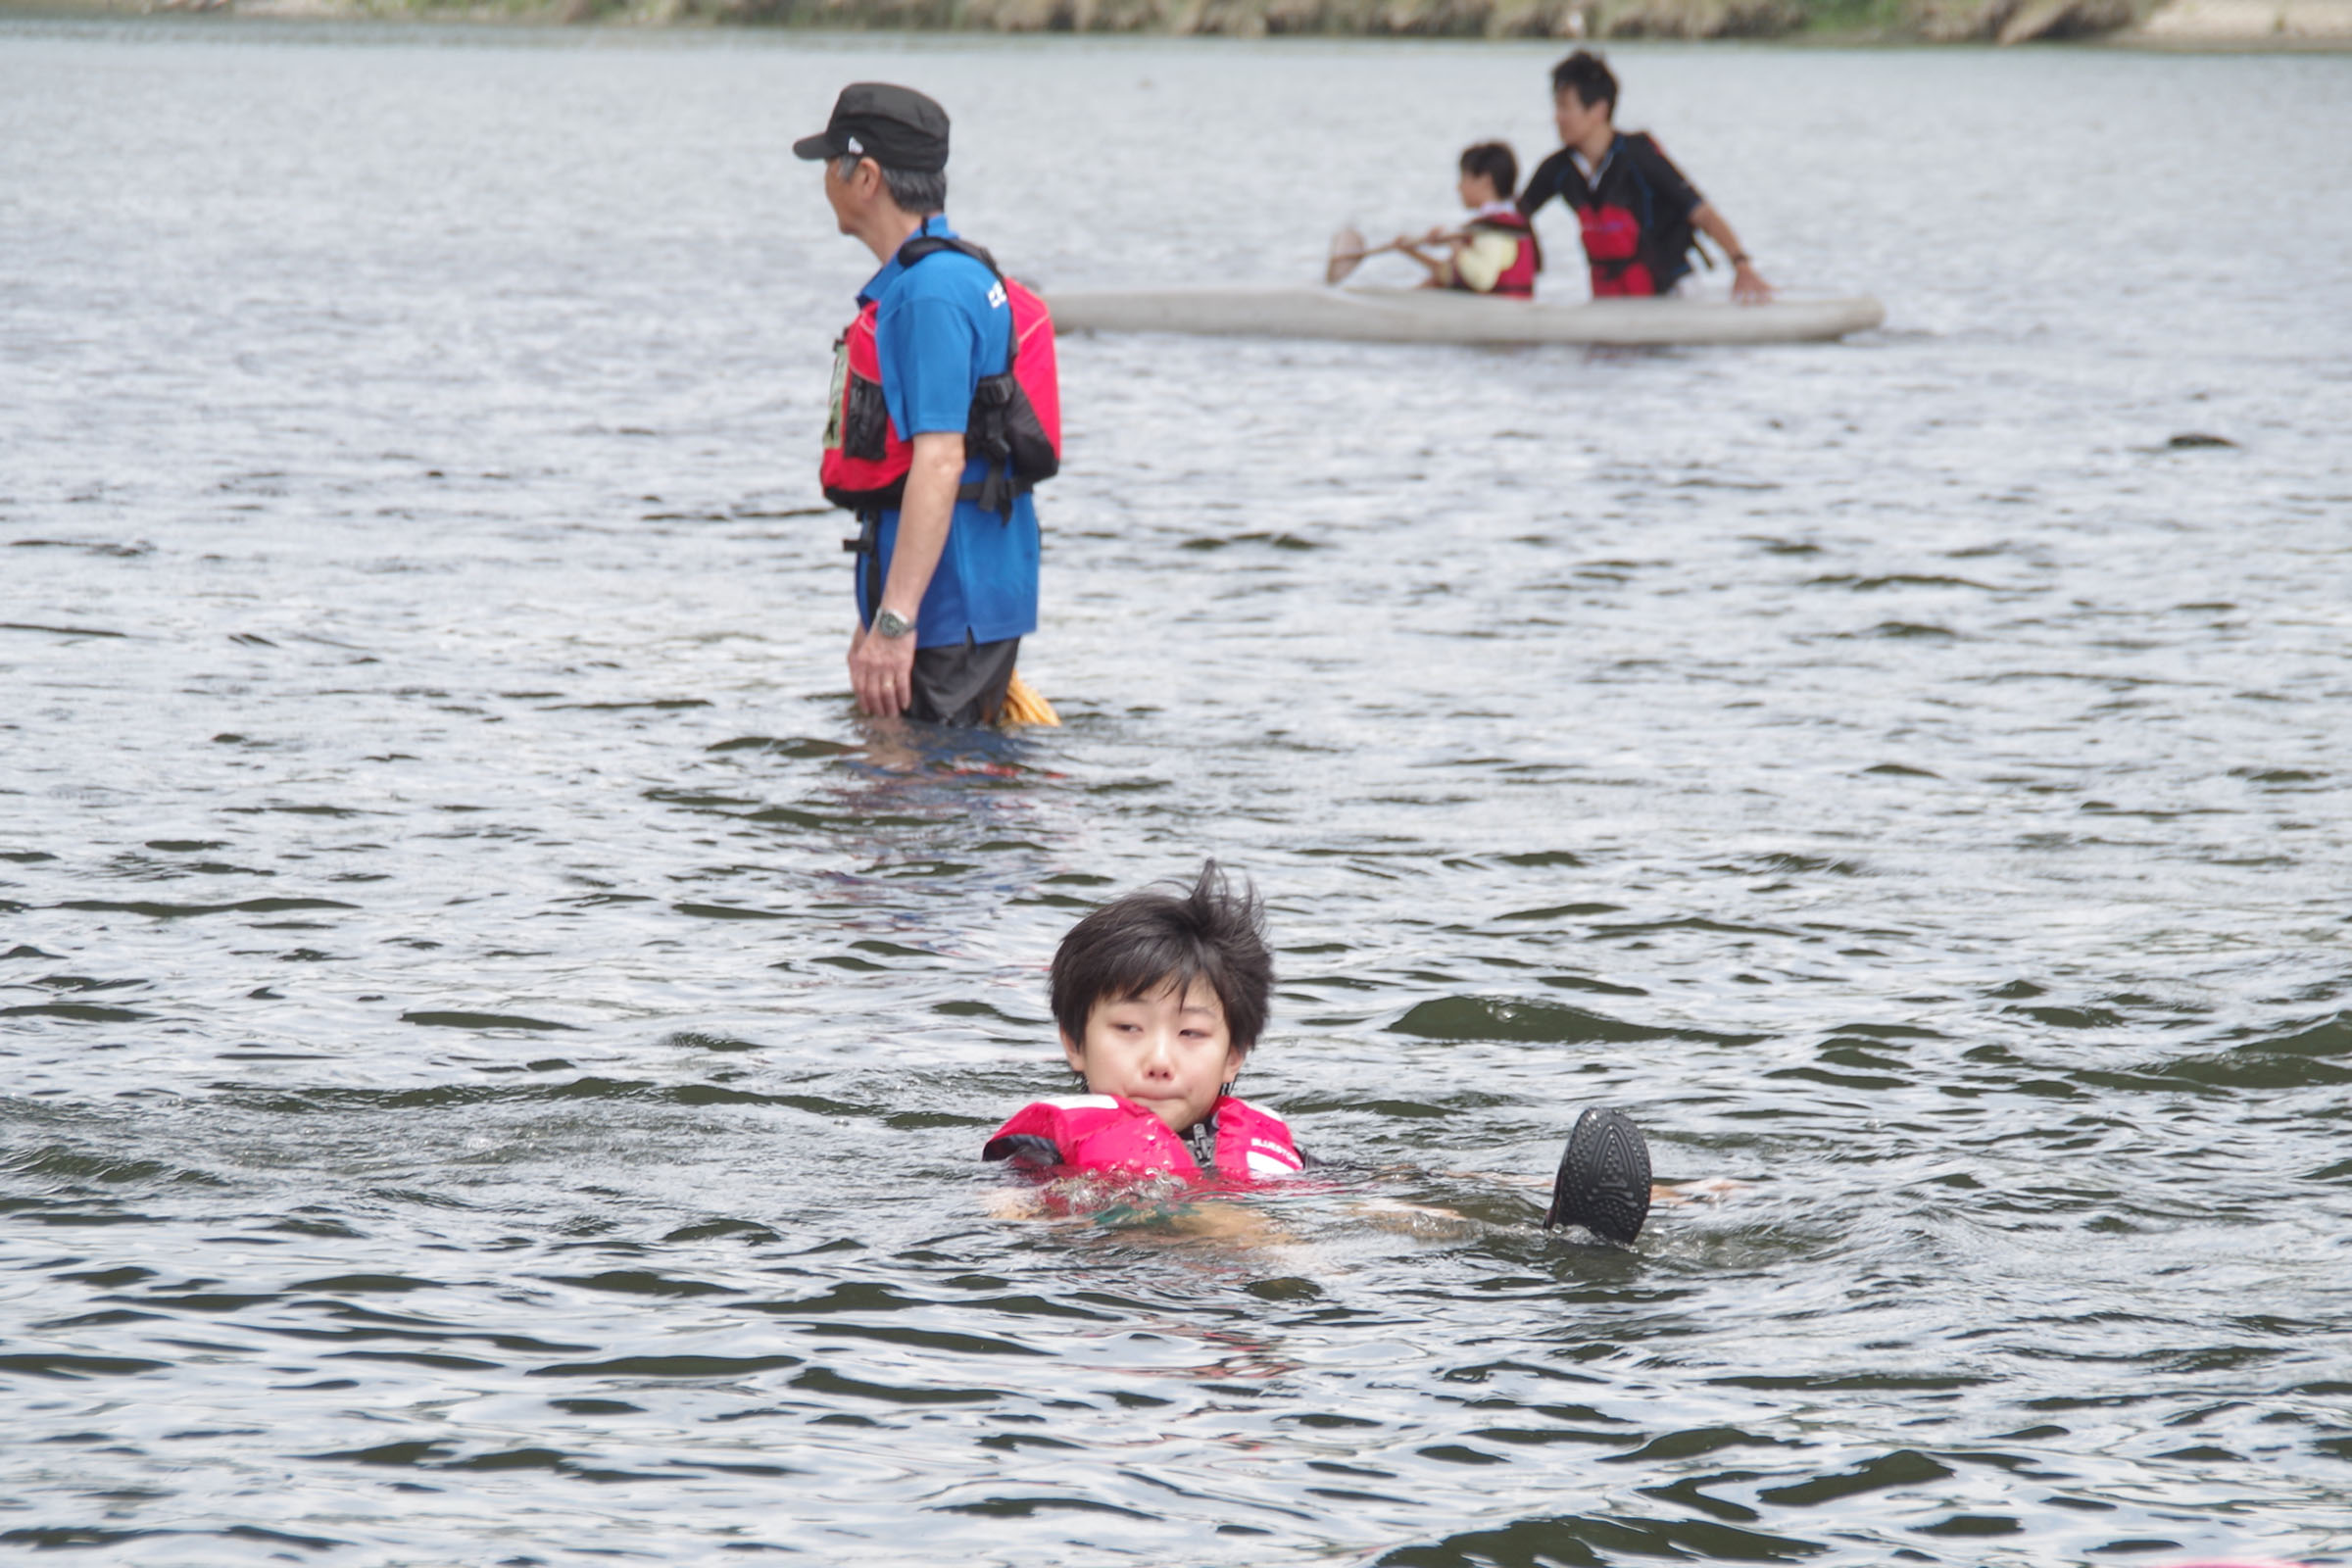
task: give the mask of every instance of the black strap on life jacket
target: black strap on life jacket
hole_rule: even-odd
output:
[[[1656,225],[1655,193],[1637,162],[1630,170],[1642,198],[1641,248],[1655,289],[1662,293],[1690,269],[1685,257],[1695,247],[1711,270],[1714,263],[1697,244],[1697,234],[1687,214],[1669,225]],[[1626,139],[1639,141],[1647,152],[1663,160],[1666,156],[1648,133],[1635,133]],[[1669,243],[1679,236],[1680,245]]]
[[[1664,292],[1670,263],[1677,278],[1690,270],[1682,258],[1694,247],[1711,270],[1714,265],[1686,217],[1672,226],[1681,230],[1684,244],[1670,249],[1656,223],[1655,195],[1639,163],[1639,154],[1635,154],[1628,167],[1629,178],[1638,196],[1638,208],[1626,209],[1636,217],[1639,237],[1633,256],[1589,263],[1592,270],[1614,280],[1639,264],[1647,270],[1654,289]],[[1641,140],[1656,151],[1655,142],[1644,133],[1620,133],[1586,182],[1587,198],[1597,207],[1601,177],[1623,146]]]
[[[1218,1170],[1215,1155],[1218,1132],[1216,1119],[1213,1114],[1182,1135],[1188,1151],[1200,1170],[1205,1174]]]
[[[1005,429],[1004,412],[1010,408],[1017,383],[1014,372],[1019,345],[1018,323],[1013,320],[1007,296],[1007,347],[1004,370],[980,379],[975,388],[971,416],[967,422],[967,456],[987,460],[982,479],[959,485],[956,500],[973,502],[1009,522],[1017,497],[1034,489],[1032,480],[1014,473],[1010,441]],[[1005,278],[988,249],[956,237],[917,233],[903,244],[896,256],[903,270],[940,252],[955,251],[982,263],[1001,286]]]
[[[1009,524],[1017,497],[1033,490],[1033,481],[1013,473],[1009,437],[1004,432],[1003,411],[1009,408],[1016,383],[1014,370],[1019,345],[1018,324],[1011,320],[1009,297],[1005,370],[981,379],[974,390],[973,418],[967,420],[967,456],[985,457],[989,465],[980,480],[959,483],[956,496],[957,502],[971,502],[998,514]],[[879,611],[883,587],[878,549],[881,506],[858,511],[859,535],[843,541],[843,551],[863,557],[861,566],[867,580],[869,612]],[[895,256],[903,270],[941,251],[954,251],[981,262],[1002,285],[1004,276],[988,249],[963,239],[918,232],[903,244]],[[983,427],[977,432],[968,427],[975,422]]]
[[[865,579],[868,619],[880,611],[883,586],[878,544],[881,509],[868,507],[856,514],[860,532],[855,537],[842,540],[842,550],[861,557],[858,567]]]

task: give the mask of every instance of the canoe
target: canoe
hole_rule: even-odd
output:
[[[1759,305],[1689,299],[1617,299],[1560,304],[1424,289],[1210,286],[1054,293],[1047,301],[1058,331],[1148,332],[1456,344],[1717,345],[1829,340],[1881,325],[1885,309],[1872,298],[1782,299]]]

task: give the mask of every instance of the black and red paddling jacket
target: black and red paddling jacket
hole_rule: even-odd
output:
[[[1673,287],[1690,269],[1688,256],[1695,241],[1690,216],[1703,201],[1648,133],[1622,132],[1588,180],[1568,148],[1555,151],[1537,168],[1517,201],[1520,214],[1531,217],[1555,194],[1569,204],[1578,216],[1594,298],[1657,295]]]
[[[1054,336],[1047,304],[1025,286],[1004,276],[986,249],[957,238],[917,233],[901,247],[896,258],[905,270],[941,251],[955,251],[982,262],[996,278],[1011,311],[1006,369],[977,382],[964,432],[966,456],[989,464],[982,479],[961,483],[956,498],[1010,517],[1016,497],[1058,472],[1061,439]],[[835,367],[819,477],[827,501],[866,516],[901,507],[913,449],[889,416],[875,336],[879,300],[868,300],[836,341]]]
[[[1511,265],[1504,270],[1488,292],[1510,297],[1531,298],[1534,294],[1536,275],[1543,268],[1542,252],[1530,220],[1514,212],[1484,213],[1465,225],[1469,232],[1495,232],[1507,234],[1518,240],[1518,251]],[[1453,287],[1466,290],[1470,286],[1460,280],[1457,272]]]

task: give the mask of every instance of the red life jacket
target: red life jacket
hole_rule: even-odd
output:
[[[1577,210],[1590,270],[1592,295],[1595,298],[1653,295],[1657,292],[1653,275],[1642,254],[1642,228],[1637,216],[1625,207],[1599,205],[1595,202]]]
[[[983,479],[960,484],[956,497],[1009,516],[1016,497],[1057,472],[1060,449],[1057,368],[1052,321],[1045,302],[1024,286],[1004,276],[987,250],[959,239],[917,232],[896,254],[903,269],[947,249],[969,256],[990,268],[1011,310],[1006,370],[979,380],[967,418],[965,454],[989,463]],[[913,449],[888,416],[875,335],[879,301],[869,299],[838,339],[819,476],[826,500],[863,514],[896,509],[901,506]]]
[[[1153,1112],[1129,1099],[1102,1095],[1085,1095],[1035,1102],[1015,1113],[985,1145],[981,1156],[989,1161],[1012,1158],[1026,1166],[1075,1171],[1169,1172],[1197,1179],[1204,1175],[1186,1143]],[[1215,1174],[1224,1180],[1244,1183],[1297,1175],[1304,1162],[1281,1119],[1242,1100],[1225,1095],[1213,1105]]]
[[[1533,297],[1536,274],[1543,267],[1541,248],[1529,219],[1514,212],[1485,214],[1466,224],[1470,232],[1483,230],[1509,234],[1520,242],[1513,263],[1499,274],[1489,292],[1495,295],[1525,298]],[[1455,287],[1468,287],[1457,280]]]

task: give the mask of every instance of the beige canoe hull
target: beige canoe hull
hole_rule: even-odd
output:
[[[1567,305],[1418,289],[1221,287],[1056,292],[1047,300],[1057,331],[1147,332],[1455,344],[1714,345],[1830,340],[1883,323],[1885,311],[1874,298],[1782,299],[1761,306],[1685,299],[1615,299]]]

